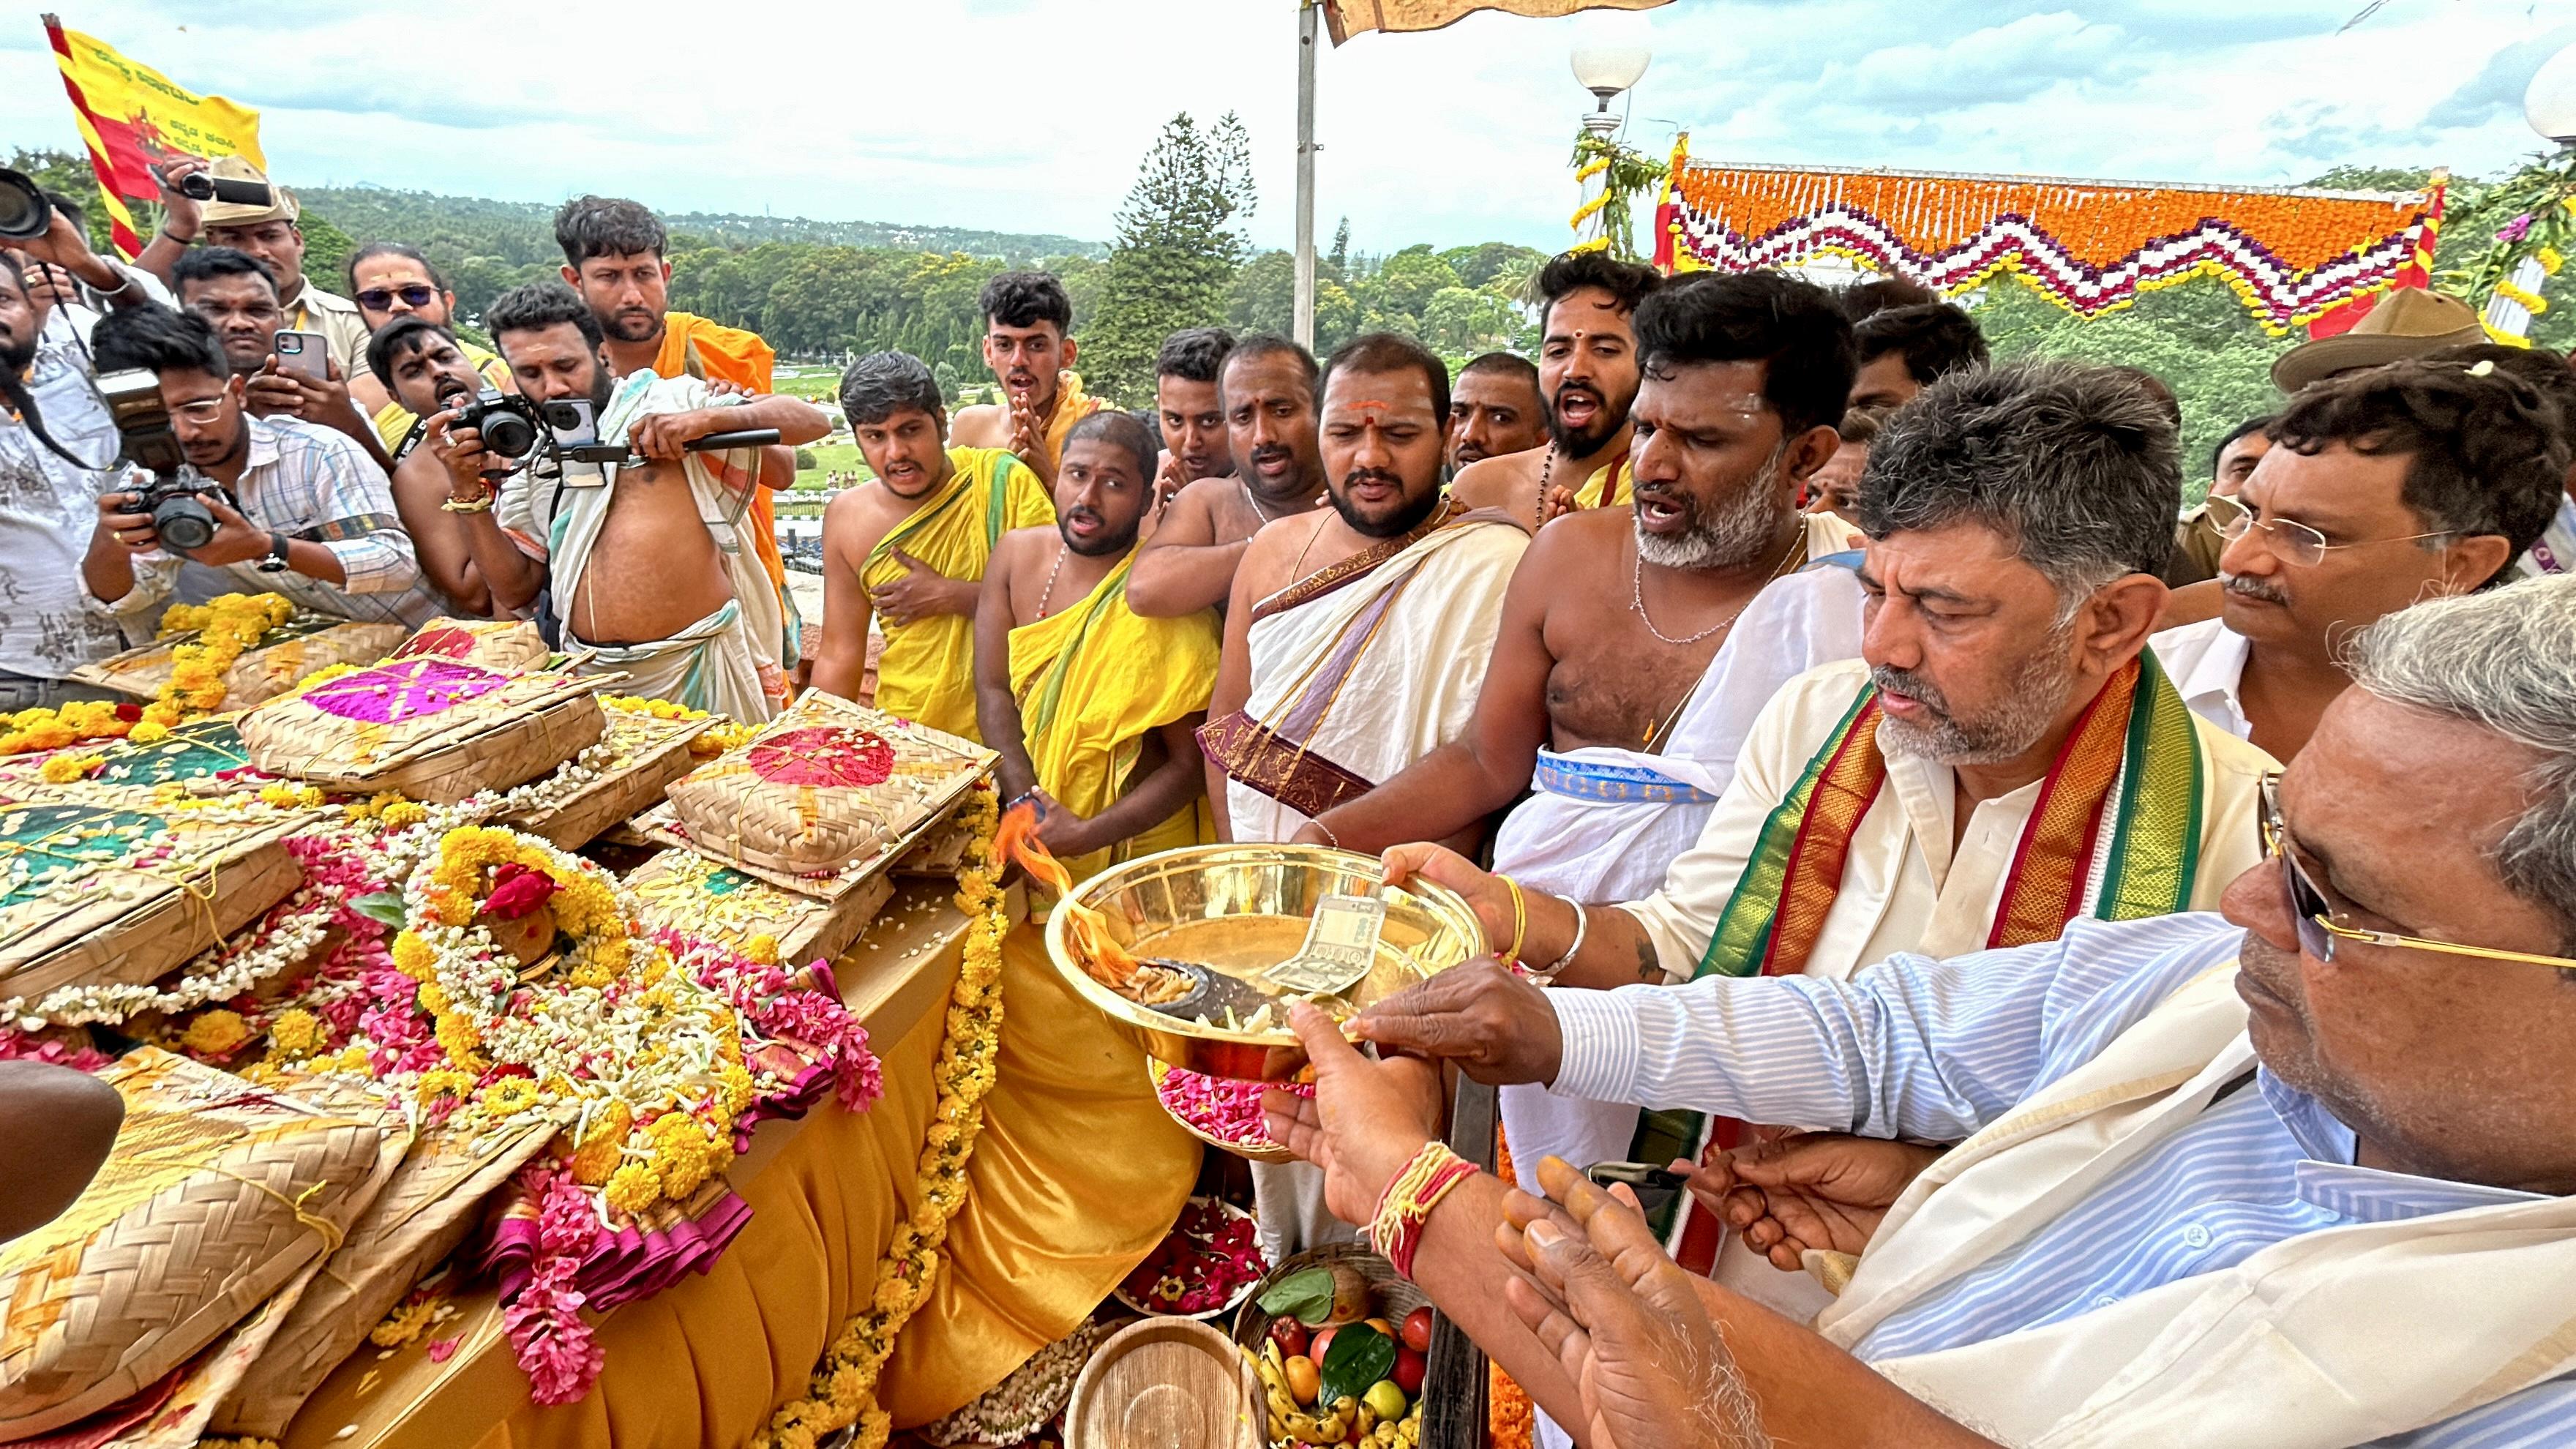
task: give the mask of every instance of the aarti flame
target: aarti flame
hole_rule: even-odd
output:
[[[1073,900],[1073,884],[1069,873],[1038,838],[1038,811],[1034,803],[1024,802],[1012,807],[1000,822],[996,837],[996,850],[1056,894],[1056,912],[1066,919],[1066,938],[1085,972],[1109,988],[1132,994],[1139,963],[1112,937],[1103,914]]]

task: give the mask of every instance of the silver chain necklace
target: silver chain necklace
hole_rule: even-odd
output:
[[[1250,506],[1263,526],[1275,521],[1262,507],[1253,491],[1245,481],[1238,476],[1238,485],[1248,506]]]
[[[1674,638],[1663,633],[1655,624],[1647,612],[1642,599],[1642,550],[1635,552],[1632,573],[1632,609],[1656,639],[1669,646],[1681,647],[1701,642],[1733,624],[1753,600],[1750,596],[1722,619],[1696,633],[1683,638]],[[1790,547],[1765,578],[1765,583],[1780,576],[1805,543],[1804,534],[1800,533],[1792,539]]]

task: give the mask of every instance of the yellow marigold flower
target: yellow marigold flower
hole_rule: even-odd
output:
[[[179,1040],[182,1048],[190,1053],[202,1055],[219,1055],[232,1051],[248,1039],[249,1032],[243,1017],[237,1012],[227,1009],[216,1009],[201,1013],[190,1024]]]
[[[139,744],[151,744],[166,739],[170,733],[169,728],[148,718],[130,727],[128,738]]]
[[[512,1076],[499,1078],[484,1089],[482,1104],[486,1112],[495,1116],[511,1116],[533,1110],[542,1105],[542,1093],[537,1084],[528,1078]]]
[[[326,1044],[328,1036],[328,1029],[313,1012],[299,1007],[281,1012],[271,1023],[270,1032],[272,1042],[278,1053],[290,1060],[310,1055]]]
[[[468,1073],[447,1069],[435,1069],[421,1073],[416,1083],[416,1096],[425,1107],[443,1098],[461,1101],[473,1091],[474,1077]]]
[[[427,807],[416,802],[402,800],[383,808],[379,818],[389,828],[399,829],[417,825],[428,819]]]
[[[719,1073],[727,1115],[737,1116],[749,1108],[755,1095],[755,1084],[749,1072],[738,1064],[729,1064]]]
[[[426,982],[434,976],[436,961],[435,953],[421,938],[406,929],[397,934],[392,944],[391,954],[394,965],[404,975]]]
[[[613,1101],[596,1114],[587,1135],[583,1137],[574,1155],[572,1169],[576,1180],[586,1185],[595,1186],[608,1182],[620,1163],[622,1149],[633,1123],[632,1111],[621,1102]]]
[[[452,1005],[443,988],[434,981],[423,981],[418,990],[416,999],[421,1009],[435,1015],[447,1013]]]
[[[53,783],[67,783],[86,778],[105,758],[97,754],[57,754],[44,761],[40,769],[41,779]]]
[[[765,966],[774,966],[779,962],[780,944],[774,935],[764,933],[755,935],[745,945],[743,954],[756,963]]]
[[[630,1162],[618,1167],[608,1182],[604,1195],[607,1207],[633,1217],[649,1209],[664,1196],[660,1177],[650,1163]]]
[[[435,1032],[436,1040],[452,1060],[461,1064],[474,1060],[481,1044],[479,1032],[471,1022],[461,1015],[452,1012],[438,1016]]]

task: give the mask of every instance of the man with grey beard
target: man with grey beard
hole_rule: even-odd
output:
[[[2256,748],[2192,715],[2144,647],[2167,590],[2156,575],[2169,551],[2180,486],[2173,425],[2123,374],[2044,364],[1972,371],[1942,378],[1890,421],[1872,449],[1855,509],[1868,541],[1858,578],[1869,599],[1859,658],[1817,668],[1786,685],[1754,722],[1733,776],[1692,849],[1670,862],[1656,891],[1621,907],[1589,910],[1526,888],[1519,958],[1566,988],[1725,975],[1804,974],[1842,978],[1903,951],[1941,956],[2052,938],[2077,915],[2119,919],[2214,907],[2228,880],[2256,859],[2259,780],[2274,764]],[[1420,875],[1465,894],[1498,945],[1514,939],[1513,884],[1435,846],[1406,845],[1386,853],[1389,883]],[[1815,1287],[1730,1244],[1723,1281],[1801,1316],[1822,1305]],[[1649,1113],[1623,1156],[1658,1163],[1700,1150],[1709,1124]],[[1676,1239],[1685,1266],[1707,1265],[1716,1252],[1715,1219],[1694,1213]]]

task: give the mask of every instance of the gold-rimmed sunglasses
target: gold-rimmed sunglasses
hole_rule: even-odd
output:
[[[2386,948],[2418,950],[2576,970],[2576,960],[2473,946],[2345,926],[2332,919],[2342,911],[2299,862],[2280,812],[2276,775],[2267,775],[2261,780],[2258,825],[2265,853],[2279,861],[2282,885],[2292,911],[2299,943],[2305,952],[2321,962],[2334,962],[2337,942],[2345,940]]]

